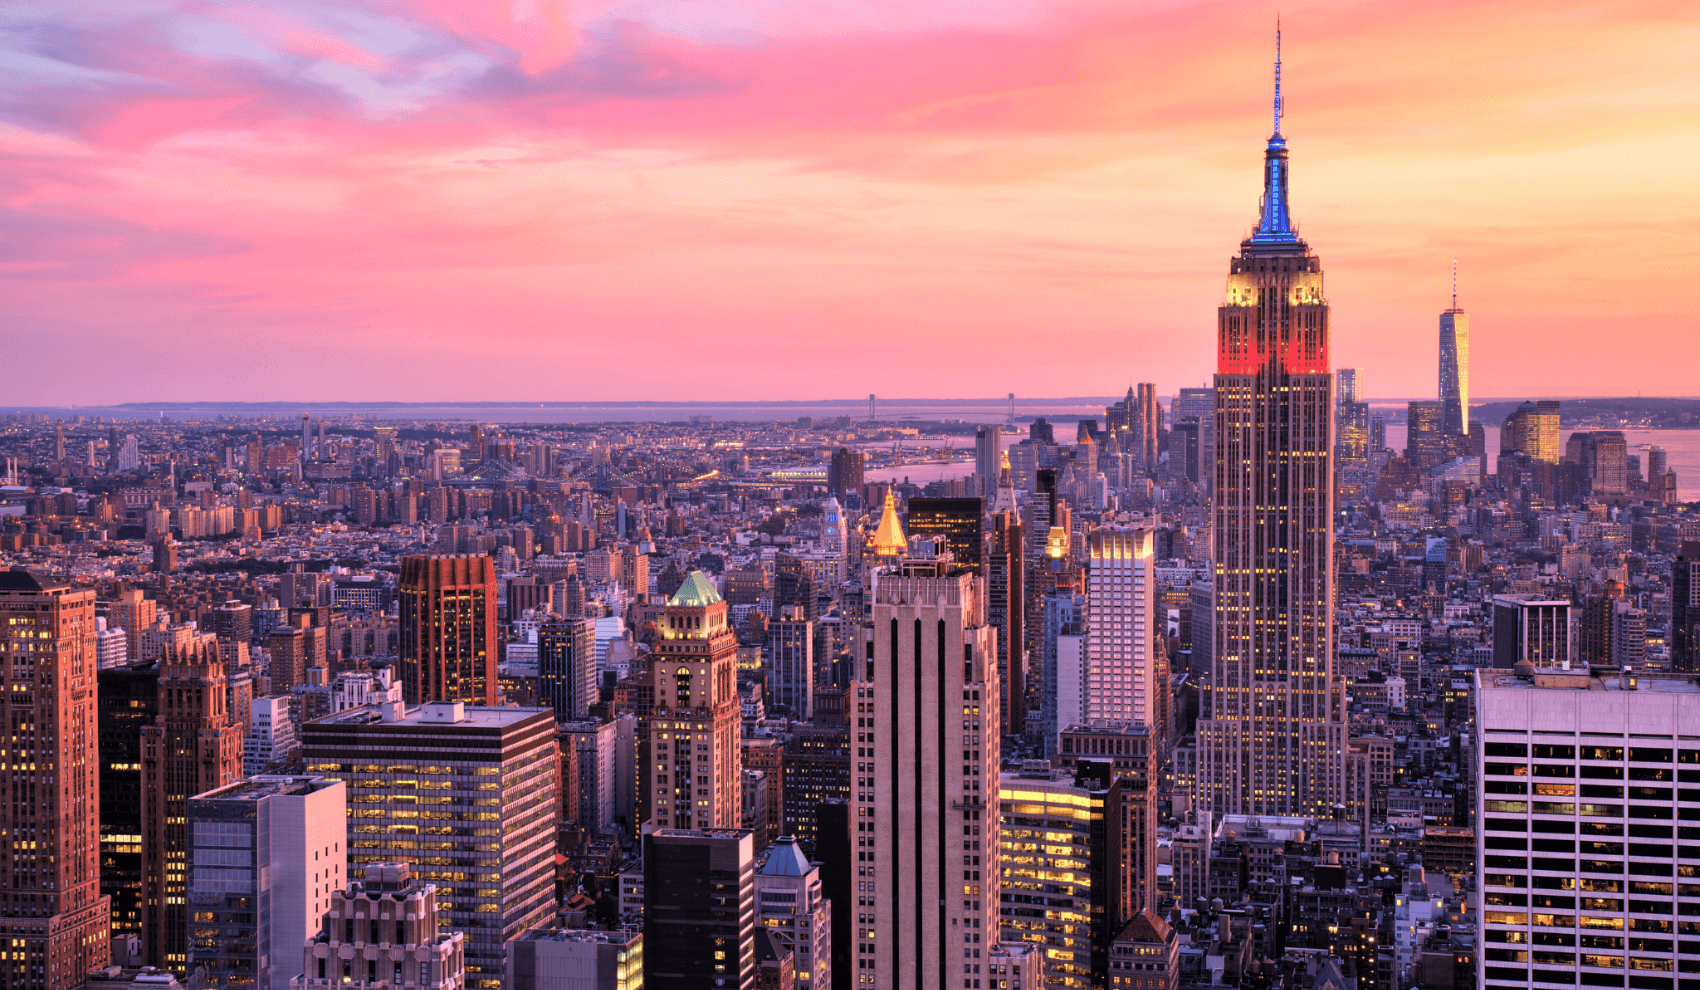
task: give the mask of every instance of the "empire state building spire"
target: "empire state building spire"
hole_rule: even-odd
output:
[[[1278,21],[1274,73],[1273,130],[1267,144],[1264,174],[1264,190],[1260,206],[1260,218],[1257,229],[1249,240],[1249,244],[1286,246],[1301,243],[1291,219],[1288,202],[1288,154],[1285,139],[1281,132],[1283,101],[1281,90],[1281,33]]]

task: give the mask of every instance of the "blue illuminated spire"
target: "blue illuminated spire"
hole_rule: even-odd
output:
[[[1290,217],[1288,199],[1288,154],[1281,128],[1283,109],[1281,90],[1281,32],[1278,20],[1274,77],[1273,132],[1267,144],[1263,195],[1260,206],[1261,213],[1259,224],[1248,243],[1259,245],[1282,245],[1300,243]]]

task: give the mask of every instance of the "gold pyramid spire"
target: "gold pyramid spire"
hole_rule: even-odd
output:
[[[897,514],[895,496],[889,487],[886,492],[882,517],[873,537],[871,549],[875,556],[903,556],[907,554],[908,545],[906,536]]]

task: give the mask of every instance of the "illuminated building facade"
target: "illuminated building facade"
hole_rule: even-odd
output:
[[[0,986],[22,990],[57,990],[82,986],[90,969],[105,966],[109,958],[109,898],[101,893],[98,823],[100,788],[96,711],[96,624],[94,591],[40,579],[21,568],[0,573],[0,656],[8,656],[3,710],[11,735],[5,763],[12,799],[0,807],[0,823],[9,845],[0,867],[0,924],[4,925],[6,953],[0,960]]]
[[[452,555],[404,556],[400,576],[400,663],[404,697],[409,704],[437,701],[457,701],[489,707],[496,706],[498,690],[497,585],[493,561],[487,556]]]
[[[984,580],[955,570],[948,562],[910,561],[902,570],[879,574],[866,646],[867,662],[851,689],[855,706],[852,800],[856,848],[855,903],[832,907],[855,914],[855,985],[883,990],[963,990],[986,982],[998,936],[999,900],[998,775],[1000,742],[998,708],[1000,695],[994,631],[987,621]]]
[[[1439,395],[1442,408],[1442,432],[1449,437],[1466,436],[1469,432],[1469,386],[1468,365],[1470,332],[1468,315],[1457,305],[1456,274],[1454,269],[1454,288],[1451,307],[1440,316],[1439,350]]]
[[[1333,676],[1332,472],[1330,467],[1333,399],[1328,347],[1328,315],[1320,260],[1297,234],[1288,209],[1288,151],[1281,131],[1280,62],[1276,54],[1275,131],[1267,143],[1261,221],[1231,263],[1225,302],[1219,309],[1219,349],[1216,388],[1217,445],[1213,545],[1215,601],[1211,718],[1198,722],[1200,800],[1217,813],[1327,815],[1341,793],[1346,729],[1341,691]]]
[[[727,620],[729,608],[702,571],[692,571],[667,603],[649,668],[653,694],[647,758],[652,815],[658,827],[676,829],[734,829],[740,826],[742,809],[741,713],[736,681],[737,637]]]

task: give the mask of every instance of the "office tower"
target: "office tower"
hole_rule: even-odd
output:
[[[652,799],[648,805],[655,821],[664,828],[734,829],[741,820],[741,712],[736,683],[737,638],[727,621],[728,608],[704,573],[693,569],[660,618],[660,637],[651,655],[649,673],[653,694],[647,756]]]
[[[822,805],[847,803],[850,799],[852,753],[851,730],[844,724],[828,725],[815,724],[796,726],[786,742],[783,758],[783,789],[780,833],[796,838],[805,855],[820,858],[825,854],[817,845],[821,825],[819,816]]]
[[[187,966],[197,987],[288,990],[297,970],[297,954],[310,935],[318,931],[333,894],[345,884],[347,794],[343,781],[310,776],[263,776],[240,781],[190,798],[187,805],[191,868],[185,908],[195,928]]]
[[[352,872],[354,877],[345,890],[332,890],[322,926],[304,943],[298,977],[289,983],[291,990],[363,985],[374,990],[458,990],[465,985],[465,933],[441,930],[436,885],[417,883],[407,863],[374,863]],[[294,960],[283,945],[273,946],[282,959]],[[514,983],[503,982],[511,990]]]
[[[1672,670],[1692,672],[1700,671],[1700,542],[1683,541],[1672,563],[1671,581],[1670,650]]]
[[[1571,643],[1570,615],[1571,603],[1566,599],[1548,599],[1531,593],[1493,596],[1493,668],[1509,670],[1526,661],[1537,669],[1570,667],[1574,652]]]
[[[1046,956],[1045,986],[1056,989],[1103,986],[1111,940],[1131,913],[1119,779],[1107,761],[1082,760],[1076,772],[1046,769],[1004,773],[1000,779],[1000,847],[1002,854],[1000,938],[1005,945],[1029,945]]]
[[[89,970],[105,966],[109,958],[110,900],[101,891],[99,813],[101,798],[96,706],[95,593],[16,569],[0,572],[0,607],[7,615],[0,629],[0,655],[10,655],[3,712],[9,729],[11,799],[0,808],[0,822],[10,850],[0,874],[0,924],[5,926],[7,952],[0,964],[0,986],[38,990],[81,987]]]
[[[1105,772],[1094,768],[1107,762],[1118,782],[1121,813],[1122,857],[1126,889],[1121,901],[1122,918],[1142,907],[1152,907],[1160,902],[1157,835],[1159,822],[1159,797],[1166,761],[1163,740],[1151,727],[1129,722],[1096,722],[1065,727],[1060,734],[1053,762],[1059,762],[1062,769],[1083,776]],[[1107,789],[1107,783],[1098,783],[1098,790]]]
[[[985,978],[986,953],[997,943],[1000,863],[996,797],[1000,739],[996,706],[1000,696],[993,629],[986,622],[984,580],[937,565],[914,564],[878,576],[869,635],[871,659],[852,689],[857,706],[858,758],[852,791],[858,853],[856,911],[869,914],[867,926],[857,926],[857,980],[885,990],[952,990]]]
[[[956,561],[977,569],[981,566],[984,551],[985,507],[997,497],[997,479],[1001,474],[1001,455],[1000,468],[994,472],[992,490],[987,498],[913,497],[908,501],[904,531],[911,537],[944,536],[946,547]]]
[[[299,448],[300,458],[304,461],[312,460],[311,435],[311,418],[309,413],[303,413],[301,419],[301,431]]]
[[[1443,407],[1440,401],[1423,400],[1408,402],[1406,458],[1424,472],[1444,462],[1447,447],[1443,430]]]
[[[285,759],[299,746],[298,737],[289,713],[289,698],[284,695],[251,699],[251,715],[243,747],[243,775],[251,777],[265,772],[273,762]]]
[[[595,620],[574,616],[565,618],[551,614],[538,628],[538,686],[540,703],[550,706],[559,722],[582,721],[588,717],[590,705],[598,699],[595,627]]]
[[[813,715],[815,623],[808,619],[800,606],[787,606],[779,610],[778,618],[769,624],[764,649],[764,664],[770,673],[766,697],[770,703],[785,710],[794,721],[809,721]]]
[[[1518,452],[1526,454],[1531,460],[1554,465],[1560,461],[1562,452],[1559,444],[1560,430],[1560,402],[1555,400],[1541,400],[1537,402],[1525,402],[1508,415],[1501,428],[1499,453],[1503,455]]]
[[[1216,390],[1218,488],[1213,509],[1215,636],[1210,719],[1198,722],[1200,801],[1218,813],[1326,815],[1341,793],[1345,736],[1342,693],[1334,680],[1331,433],[1334,392],[1328,354],[1328,305],[1324,297],[1322,265],[1291,223],[1288,204],[1288,150],[1280,130],[1279,49],[1276,64],[1275,126],[1266,154],[1261,219],[1231,264],[1225,303],[1219,310],[1219,351]]]
[[[1213,477],[1215,440],[1214,389],[1209,387],[1193,388],[1184,387],[1179,389],[1171,405],[1169,420],[1176,428],[1186,419],[1197,419],[1196,474],[1189,473],[1187,477],[1201,486],[1206,494],[1213,490]]]
[[[1592,678],[1586,671],[1521,673],[1483,669],[1475,672],[1477,723],[1475,820],[1481,840],[1474,864],[1480,890],[1483,956],[1478,986],[1491,990],[1536,985],[1623,986],[1626,970],[1630,987],[1662,987],[1692,966],[1691,943],[1672,937],[1690,934],[1695,903],[1693,846],[1676,844],[1697,837],[1690,791],[1672,786],[1700,757],[1691,733],[1700,720],[1700,691],[1689,676],[1615,672]]]
[[[862,449],[840,446],[833,452],[829,463],[828,494],[834,496],[850,493],[860,493],[864,480],[866,456]]]
[[[634,595],[641,596],[648,594],[649,584],[649,559],[647,554],[639,553],[637,547],[628,545],[622,548],[620,581],[623,588]]]
[[[1596,496],[1622,495],[1628,493],[1627,444],[1623,433],[1619,431],[1574,432],[1568,439],[1564,460],[1579,465],[1583,484],[1589,495]]]
[[[1341,404],[1363,402],[1362,377],[1362,369],[1354,368],[1341,368],[1336,370],[1336,401]]]
[[[405,697],[410,705],[427,701],[456,700],[493,707],[497,701],[497,583],[492,561],[488,556],[433,555],[403,557],[400,578],[400,666]]]
[[[1020,515],[1012,508],[998,512],[990,518],[990,530],[986,542],[987,620],[996,633],[999,679],[1002,690],[1002,732],[1007,735],[1024,734],[1028,705],[1029,674],[1027,669],[1025,621],[1025,547]]]
[[[1154,653],[1160,646],[1161,627],[1157,615],[1152,531],[1146,527],[1134,530],[1103,527],[1089,533],[1086,587],[1085,644],[1078,666],[1059,657],[1059,695],[1077,699],[1081,710],[1067,710],[1059,706],[1058,727],[1092,721],[1124,721],[1152,725],[1158,694],[1168,687],[1155,681]],[[1078,687],[1065,692],[1061,686],[1065,680]]]
[[[141,800],[143,786],[141,728],[156,721],[159,698],[157,666],[151,663],[138,663],[97,671],[100,775],[100,865],[101,893],[111,898],[111,929],[116,934],[142,934],[143,877]]]
[[[608,931],[539,928],[525,933],[508,944],[507,967],[503,984],[505,990],[643,990],[644,938],[641,930],[623,929]]]
[[[984,500],[983,504],[991,504],[996,495],[996,489],[1004,454],[1003,427],[997,424],[978,427],[976,432],[975,469],[980,488],[978,495]]]
[[[155,724],[141,728],[143,780],[141,801],[144,902],[143,928],[145,957],[150,964],[179,973],[187,973],[188,919],[184,906],[191,866],[186,818],[189,798],[226,786],[242,776],[243,730],[230,713],[227,672],[213,643],[195,642],[171,649],[158,665],[159,702]]]
[[[1467,314],[1457,304],[1455,267],[1452,304],[1440,317],[1439,332],[1439,396],[1442,409],[1441,430],[1445,436],[1466,436],[1469,431],[1469,320]]]
[[[351,870],[372,863],[409,862],[420,880],[437,884],[444,901],[444,928],[466,933],[467,986],[479,990],[497,990],[503,973],[505,940],[553,918],[556,840],[559,817],[555,721],[547,709],[469,707],[460,702],[432,702],[411,710],[395,702],[327,715],[302,725],[305,772],[341,779],[348,784],[348,851]],[[396,794],[417,796],[414,801],[394,800]]]
[[[753,836],[746,830],[726,828],[698,830],[660,827],[643,835],[645,952],[644,957],[644,990],[753,990],[756,984],[755,936],[757,924]]]
[[[831,986],[832,906],[823,895],[820,868],[810,863],[792,836],[780,836],[755,876],[755,891],[759,925],[765,928],[783,950],[789,950],[794,958],[797,990],[825,990]]]
[[[781,553],[776,556],[774,570],[773,609],[777,612],[787,607],[796,607],[802,610],[805,617],[811,620],[819,620],[818,592],[813,575],[804,560],[791,554]]]
[[[1155,473],[1163,429],[1163,409],[1157,398],[1154,383],[1139,383],[1133,413],[1132,430],[1135,453],[1144,472],[1149,476]]]

